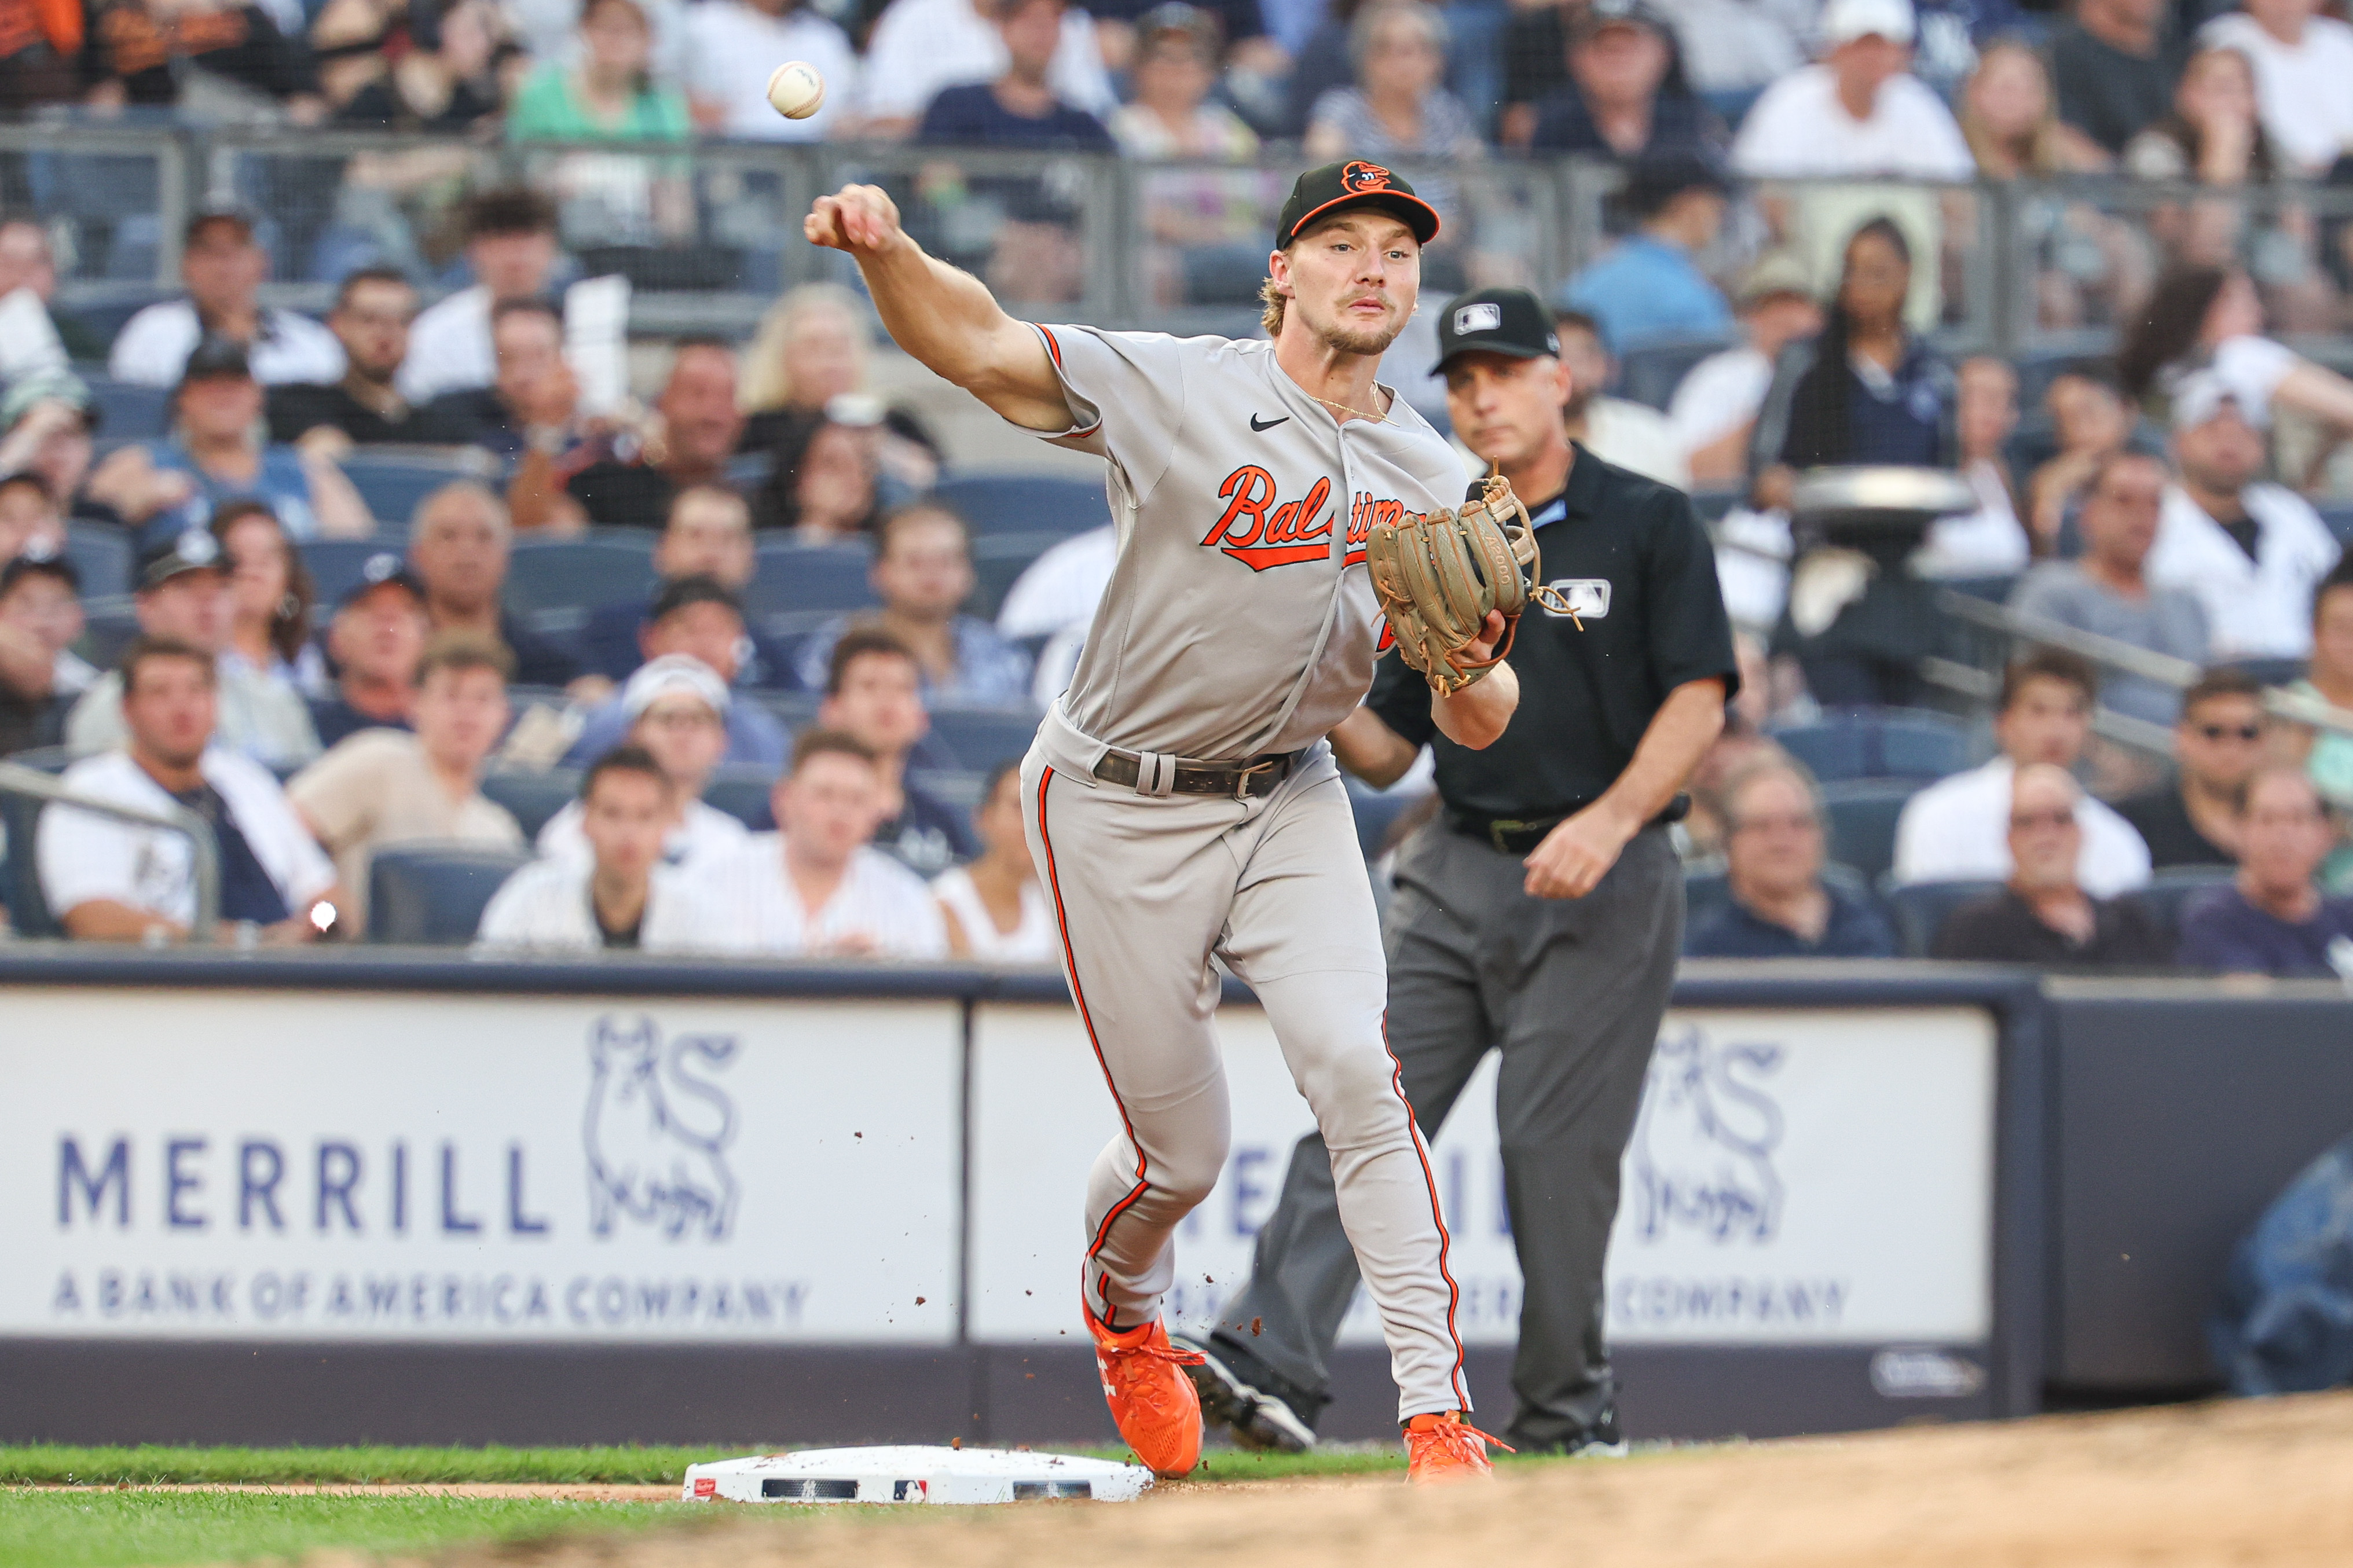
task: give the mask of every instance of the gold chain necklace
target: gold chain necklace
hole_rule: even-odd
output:
[[[1377,423],[1388,423],[1386,415],[1368,413],[1310,393],[1311,399],[1330,409],[1337,410],[1347,415]]]

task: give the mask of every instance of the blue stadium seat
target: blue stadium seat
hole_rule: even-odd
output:
[[[2353,506],[2340,503],[2317,507],[2317,510],[2323,521],[2344,548],[2353,551]]]
[[[127,600],[117,599],[111,606],[86,606],[84,635],[75,647],[81,657],[101,669],[112,669],[123,649],[140,632],[135,613]]]
[[[321,625],[332,615],[335,605],[344,593],[361,581],[366,562],[381,553],[405,554],[406,541],[400,531],[381,530],[367,539],[311,540],[299,545],[301,555],[312,578],[318,606],[313,619]]]
[[[773,770],[744,764],[723,764],[714,771],[702,794],[703,803],[735,818],[754,832],[773,831],[776,826],[770,803],[776,774]]]
[[[450,944],[470,942],[475,935],[484,909],[501,885],[532,858],[523,851],[462,844],[409,846],[375,851],[371,862],[368,941],[373,943]]]
[[[1823,785],[1829,857],[1876,882],[1892,866],[1896,824],[1904,805],[1919,786],[1914,780],[1865,779],[1836,782]]]
[[[1001,762],[1026,754],[1037,731],[1040,716],[1030,708],[934,708],[931,714],[932,732],[965,770],[985,773]]]
[[[80,577],[80,595],[85,599],[118,596],[132,591],[135,552],[128,533],[111,524],[96,522],[69,523],[65,553]]]
[[[519,613],[561,610],[585,610],[621,601],[644,601],[653,590],[655,575],[651,559],[654,537],[649,531],[610,530],[580,539],[518,542],[513,549],[503,595],[508,607]]]
[[[1675,390],[1686,374],[1700,362],[1736,344],[1729,340],[1707,339],[1653,342],[1624,351],[1619,357],[1618,395],[1661,411],[1666,410]]]
[[[755,702],[776,718],[789,734],[795,734],[814,721],[822,696],[813,692],[770,690],[748,692],[739,690],[735,694],[735,700]]]
[[[948,807],[961,814],[968,815],[979,803],[986,775],[973,771],[926,768],[909,768],[907,780]]]
[[[461,479],[485,479],[485,466],[478,456],[433,455],[423,452],[360,448],[347,455],[339,464],[379,524],[406,529],[419,503],[444,486]]]
[[[539,772],[521,770],[490,772],[483,777],[481,790],[487,798],[509,811],[516,819],[527,840],[534,842],[544,825],[577,795],[580,780],[578,773],[565,768]]]
[[[2000,881],[1956,880],[1886,886],[1882,898],[1895,930],[1900,953],[1907,958],[1927,957],[1944,923],[1957,908],[1973,899],[2000,889]]]
[[[169,389],[116,381],[100,375],[88,380],[93,406],[102,415],[99,435],[111,443],[162,437],[169,427]]]
[[[13,793],[0,794],[0,835],[5,835],[5,858],[0,858],[0,903],[5,903],[15,935],[25,938],[56,937],[62,932],[47,905],[39,882],[36,855],[37,822],[45,803],[34,797]],[[6,761],[54,775],[62,773],[73,759],[62,746],[11,753]]]
[[[1770,736],[1825,783],[1866,778],[1936,779],[1962,770],[1969,764],[1969,731],[1961,721],[1931,710],[1898,709],[1850,709],[1829,711],[1817,722],[1776,731]]]
[[[975,592],[964,607],[967,614],[993,619],[1014,583],[1045,552],[1063,541],[1064,535],[1023,532],[977,536],[974,539],[971,552],[976,582]]]
[[[788,542],[765,542],[757,548],[754,579],[746,591],[747,608],[767,635],[783,638],[805,634],[829,616],[875,606],[879,602],[868,579],[872,555],[863,544],[809,546]]]
[[[1712,868],[1687,870],[1684,875],[1685,930],[1687,933],[1730,901],[1727,873],[1720,865]]]
[[[1065,537],[1111,521],[1103,483],[1096,479],[1016,474],[964,475],[941,481],[932,494],[964,518],[975,536],[1013,532],[1048,532]]]
[[[2178,934],[2182,910],[2193,898],[2211,889],[2230,884],[2236,877],[2235,866],[2179,866],[2156,869],[2148,885],[2132,894],[2150,910],[2168,935]]]
[[[1377,790],[1350,775],[1345,779],[1362,854],[1368,863],[1379,858],[1398,821],[1427,797],[1427,790]]]

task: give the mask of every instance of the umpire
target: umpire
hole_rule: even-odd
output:
[[[1679,790],[1720,730],[1737,669],[1709,541],[1683,493],[1600,460],[1567,438],[1562,419],[1572,384],[1543,305],[1527,290],[1492,288],[1452,300],[1440,321],[1440,361],[1454,431],[1480,459],[1498,462],[1535,522],[1545,576],[1578,611],[1575,618],[1530,605],[1510,656],[1523,695],[1507,731],[1487,750],[1466,750],[1436,732],[1426,681],[1400,659],[1384,660],[1365,703],[1330,736],[1343,765],[1377,786],[1395,782],[1430,744],[1442,811],[1400,850],[1388,925],[1388,1038],[1424,1136],[1433,1135],[1488,1049],[1503,1052],[1496,1108],[1512,1233],[1525,1282],[1513,1383],[1518,1406],[1504,1439],[1523,1452],[1567,1452],[1619,1442],[1613,1375],[1603,1338],[1603,1262],[1619,1199],[1620,1168],[1672,979],[1683,923],[1683,877],[1666,825],[1682,812]],[[1326,1147],[1312,1133],[1296,1146],[1277,1209],[1258,1234],[1251,1280],[1222,1314],[1194,1374],[1207,1415],[1251,1447],[1306,1447],[1329,1394],[1326,1359],[1359,1277],[1338,1215]]]

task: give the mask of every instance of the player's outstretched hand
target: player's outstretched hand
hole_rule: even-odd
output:
[[[879,256],[904,237],[898,209],[887,193],[874,185],[847,184],[836,195],[818,197],[804,222],[805,237],[813,245],[840,250],[858,258]]]

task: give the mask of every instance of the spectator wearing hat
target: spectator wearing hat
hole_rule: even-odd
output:
[[[706,873],[702,883],[726,951],[743,955],[939,960],[948,953],[943,918],[923,878],[873,846],[872,840],[888,810],[888,784],[874,752],[843,731],[819,727],[804,731],[795,742],[791,764],[771,792],[778,833],[753,835],[742,849]]]
[[[1409,158],[1477,159],[1485,149],[1468,110],[1443,85],[1449,33],[1438,9],[1411,0],[1375,0],[1357,13],[1348,30],[1348,47],[1356,84],[1326,90],[1311,107],[1303,143],[1306,157],[1318,163],[1353,157],[1387,161]]]
[[[2112,157],[2120,154],[2136,135],[2168,114],[2179,71],[2178,51],[2166,42],[2168,8],[2164,0],[2078,0],[2072,16],[2053,27],[2050,47],[2052,79],[2060,116]]]
[[[700,951],[715,945],[716,912],[697,877],[665,865],[661,855],[676,816],[677,789],[655,758],[641,747],[624,745],[598,759],[586,773],[577,802],[577,830],[586,853],[543,858],[514,872],[484,909],[474,951],[488,953]]]
[[[80,795],[154,812],[184,806],[211,824],[218,852],[220,920],[258,928],[260,940],[270,943],[311,942],[334,922],[341,898],[329,860],[301,824],[270,771],[228,744],[216,744],[220,689],[212,650],[167,637],[145,635],[134,639],[108,679],[119,703],[117,743],[69,767],[60,783]],[[43,894],[70,938],[87,941],[170,941],[185,937],[197,912],[192,847],[185,835],[52,805],[40,817],[37,853]]]
[[[342,595],[327,630],[326,641],[337,673],[333,694],[311,701],[311,716],[322,744],[331,748],[360,731],[375,728],[410,730],[417,694],[416,671],[431,633],[424,585],[396,552],[387,552],[369,557],[356,581]]]
[[[879,627],[851,629],[834,646],[818,724],[847,733],[871,753],[879,772],[882,797],[881,823],[872,835],[877,847],[923,878],[930,878],[976,851],[967,819],[909,778],[910,766],[945,766],[949,761],[929,738],[929,720],[920,686],[918,660],[905,646]]]
[[[142,635],[194,648],[214,660],[229,646],[234,612],[227,560],[211,532],[199,529],[153,549],[142,558],[134,597],[135,615]],[[290,686],[259,674],[239,662],[227,662],[208,685],[206,730],[221,746],[267,768],[299,767],[317,755],[321,748],[305,703]],[[66,744],[78,754],[100,752],[121,743],[124,733],[121,675],[112,671],[95,681],[75,704],[66,722]]]
[[[2163,459],[2126,450],[2109,458],[2095,471],[2077,520],[2085,552],[2073,561],[2047,561],[2031,569],[2010,596],[2010,610],[2203,666],[2210,653],[2206,612],[2195,595],[2183,588],[2152,586],[2146,571],[2169,476]],[[2157,724],[2172,724],[2183,700],[2177,688],[2125,671],[2108,677],[2102,699],[2112,709]]]
[[[1219,163],[1246,162],[1259,151],[1259,137],[1231,110],[1209,99],[1218,80],[1220,42],[1217,19],[1206,11],[1179,0],[1168,0],[1147,12],[1137,24],[1132,68],[1133,98],[1112,114],[1106,126],[1124,156],[1141,161],[1198,160]],[[1167,222],[1154,222],[1155,237],[1167,242],[1200,244],[1201,201],[1171,205]],[[1228,205],[1216,195],[1225,186],[1186,183],[1186,195],[1203,197],[1217,210]],[[1164,202],[1163,177],[1155,176],[1147,189]],[[1190,210],[1195,226],[1183,230],[1185,210]]]
[[[587,441],[564,459],[565,488],[593,526],[661,528],[676,497],[687,488],[724,486],[746,421],[737,404],[737,364],[733,350],[718,339],[690,339],[679,344],[654,408],[657,416],[645,430],[622,432]]]
[[[1722,293],[1694,261],[1716,242],[1726,209],[1727,186],[1712,166],[1694,154],[1647,158],[1633,168],[1626,191],[1627,206],[1638,216],[1640,226],[1566,285],[1560,303],[1594,319],[1612,351],[1620,353],[1661,341],[1717,338],[1730,335],[1735,318]]]
[[[2154,586],[2180,588],[2195,594],[2204,607],[2213,658],[2300,658],[2310,653],[2312,593],[2340,558],[2340,546],[2308,501],[2286,487],[2259,480],[2268,457],[2258,412],[2253,416],[2217,374],[2203,372],[2180,382],[2172,400],[2172,449],[2179,481],[2166,491],[2156,539],[2144,570]]]
[[[918,142],[942,145],[1050,147],[1111,150],[1111,137],[1097,116],[1058,97],[1050,79],[1060,34],[1064,0],[997,0],[993,19],[1004,45],[1005,69],[990,80],[943,87],[928,103],[913,136]]]
[[[629,723],[621,748],[639,748],[655,760],[671,787],[672,816],[662,840],[661,862],[674,868],[699,871],[740,850],[748,834],[739,819],[706,804],[702,797],[727,747],[727,717],[733,701],[727,688],[709,668],[691,656],[673,654],[654,658],[636,672],[623,690],[620,703]],[[585,805],[575,801],[567,805],[543,826],[537,841],[538,853],[545,857],[586,858],[592,849],[584,833]]]
[[[1742,344],[1698,362],[1678,384],[1668,407],[1668,423],[1695,486],[1709,487],[1732,484],[1746,477],[1750,434],[1773,379],[1774,367],[1784,348],[1820,332],[1823,319],[1805,268],[1794,258],[1778,250],[1759,258],[1740,280],[1736,307]]]
[[[445,394],[490,386],[495,378],[496,365],[491,331],[491,312],[498,303],[547,299],[559,253],[557,213],[549,197],[526,187],[500,187],[476,193],[467,201],[463,216],[466,263],[475,281],[423,310],[410,327],[406,353],[394,380],[397,390],[412,405],[422,405]]]
[[[1819,788],[1800,763],[1769,753],[1736,770],[1721,789],[1728,895],[1725,907],[1694,923],[1684,939],[1683,952],[1692,957],[1781,958],[1786,957],[1880,958],[1895,956],[1895,942],[1883,918],[1869,905],[1822,881],[1825,840]]]
[[[0,469],[0,565],[29,552],[53,557],[64,552],[67,544],[66,525],[51,489],[41,474],[29,469]]]
[[[91,497],[109,505],[151,545],[206,526],[216,510],[233,500],[256,500],[265,502],[290,536],[299,539],[362,537],[373,531],[374,521],[350,480],[330,460],[260,439],[264,391],[252,374],[245,349],[226,339],[206,340],[189,356],[174,398],[174,429],[170,437],[121,447],[100,463],[88,483]]]
[[[0,569],[0,755],[62,743],[66,717],[75,694],[60,684],[60,663],[85,623],[79,598],[79,577],[70,560],[48,545],[37,544],[33,550],[13,555]],[[5,506],[11,487],[30,481],[19,477],[0,480],[0,508]]]
[[[804,689],[823,689],[836,644],[854,626],[871,626],[886,633],[914,655],[922,673],[923,696],[930,704],[1013,706],[1027,702],[1031,671],[1029,656],[999,636],[990,622],[961,613],[976,586],[967,530],[961,517],[934,502],[917,502],[886,517],[874,537],[874,558],[869,577],[883,607],[878,612],[836,616],[809,634],[797,656],[796,671]]]
[[[2043,649],[2011,663],[2004,673],[1993,727],[2000,753],[1983,766],[1945,778],[1912,796],[1898,819],[1892,879],[1895,883],[2004,879],[2012,869],[2006,834],[2012,777],[2031,763],[2049,763],[2068,771],[2079,762],[2089,735],[2097,679],[2088,660],[2059,649]],[[2147,884],[2150,868],[2148,849],[2127,822],[2098,800],[2084,799],[2073,809],[2083,834],[2076,880],[2088,892],[2107,898]]]
[[[331,332],[307,317],[258,302],[258,289],[269,272],[269,258],[255,237],[253,216],[239,206],[215,204],[198,209],[185,225],[181,270],[185,297],[152,305],[134,314],[117,335],[107,365],[116,380],[164,388],[182,384],[186,364],[201,342],[216,338],[239,346],[248,357],[253,377],[265,384],[335,382],[344,372],[343,352]]]
[[[459,479],[433,491],[418,504],[411,526],[407,563],[423,587],[426,608],[434,632],[465,628],[497,638],[515,656],[517,682],[529,686],[568,687],[576,700],[594,700],[609,694],[611,687],[603,678],[585,675],[576,658],[533,631],[502,605],[502,591],[512,556],[512,527],[505,502],[483,484]]]
[[[47,222],[31,213],[0,214],[0,300],[22,288],[30,288],[41,302],[69,359],[76,362],[103,361],[108,345],[77,316],[58,310],[55,301],[58,280],[55,251]]]
[[[2200,46],[2235,48],[2252,62],[2263,130],[2286,151],[2295,172],[2307,177],[2325,176],[2353,142],[2353,98],[2344,89],[2353,78],[2353,26],[2325,14],[2318,0],[2244,0],[2240,10],[2210,20],[2197,37]]]
[[[2353,900],[2323,896],[2315,876],[2336,840],[2330,812],[2308,776],[2295,767],[2268,765],[2248,779],[2239,808],[2240,869],[2233,884],[2197,896],[2183,909],[2179,960],[2184,966],[2218,972],[2293,977],[2353,976]]]
[[[1652,160],[1711,159],[1722,153],[1726,136],[1722,121],[1683,81],[1672,24],[1640,0],[1595,0],[1570,22],[1566,56],[1569,79],[1534,108],[1533,126],[1525,143],[1539,151],[1576,153],[1631,163]]]
[[[469,632],[451,632],[431,638],[414,667],[411,724],[402,729],[373,728],[347,736],[288,782],[287,797],[309,831],[334,857],[345,898],[348,935],[364,934],[371,864],[375,852],[406,844],[450,842],[517,848],[524,838],[512,815],[480,794],[484,764],[505,731],[510,715],[506,689],[511,656],[501,644]]]
[[[1965,902],[1949,916],[1932,943],[1935,957],[2019,963],[2069,970],[2157,969],[2169,963],[2170,946],[2154,918],[2132,897],[2098,898],[2085,891],[2078,878],[2085,843],[2083,791],[2063,767],[2039,763],[2019,767],[2012,776],[2007,812],[2006,840],[2010,866],[2002,889]]]
[[[307,567],[272,513],[259,502],[233,503],[216,514],[210,528],[228,563],[233,610],[230,639],[219,656],[225,662],[241,665],[266,679],[288,686],[307,699],[323,693],[331,686],[324,659],[311,637],[315,587]]]
[[[712,576],[690,576],[666,583],[656,595],[639,636],[640,647],[649,664],[666,656],[687,656],[711,670],[723,686],[733,686],[739,671],[746,631],[741,600],[735,593]],[[788,752],[785,729],[764,709],[751,702],[731,702],[726,709],[727,744],[723,762],[779,767]],[[633,721],[624,692],[591,711],[565,759],[568,765],[582,766],[622,742]]]
[[[343,279],[326,323],[344,352],[345,370],[339,382],[297,383],[270,388],[266,405],[272,440],[338,458],[353,445],[455,444],[466,435],[444,414],[415,405],[398,390],[397,381],[408,351],[418,300],[414,288],[398,269],[380,267],[355,270]]]
[[[1553,315],[1560,360],[1569,372],[1568,399],[1563,416],[1571,438],[1606,461],[1679,489],[1687,489],[1691,480],[1669,423],[1662,414],[1642,405],[1609,395],[1606,391],[1616,367],[1598,323],[1581,311],[1559,310]]]
[[[827,139],[858,97],[859,60],[840,26],[804,0],[708,0],[685,8],[685,84],[699,124],[737,141],[807,142]],[[825,99],[815,114],[796,121],[776,113],[765,93],[774,61],[802,60],[815,68],[827,86]]]
[[[630,599],[593,609],[580,638],[591,668],[615,680],[625,680],[646,661],[640,639],[651,605],[670,584],[694,576],[711,577],[739,596],[748,589],[756,572],[749,506],[738,491],[719,486],[699,485],[681,489],[671,503],[654,552],[653,565],[659,582],[651,599]],[[739,689],[784,687],[791,682],[791,663],[786,652],[757,634],[747,630],[748,652],[740,657],[733,685]]]
[[[1820,16],[1823,57],[1770,86],[1746,115],[1732,148],[1731,163],[1739,174],[1759,178],[1874,176],[1962,182],[1975,179],[1976,163],[1949,110],[1936,93],[1908,70],[1916,27],[1910,0],[1829,0]]]
[[[2144,837],[2155,868],[2236,865],[2240,842],[2238,805],[2249,779],[2264,762],[2269,732],[2262,685],[2242,669],[2222,667],[2209,671],[2180,696],[2173,739],[2178,776],[2116,802],[2116,810]]]

